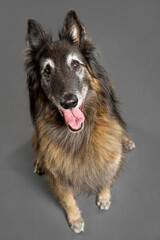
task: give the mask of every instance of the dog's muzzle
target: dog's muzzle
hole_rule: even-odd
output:
[[[63,95],[61,100],[60,103],[61,107],[62,107],[60,111],[64,118],[66,123],[69,127],[71,131],[76,132],[80,131],[83,127],[83,123],[85,119],[83,112],[83,102],[82,105],[81,104],[80,108],[76,108],[76,107],[78,103],[78,99],[76,95],[69,93]]]

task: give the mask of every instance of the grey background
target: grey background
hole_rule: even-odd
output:
[[[68,0],[64,1],[48,0],[44,1],[18,0],[11,1],[1,0],[0,5],[0,40],[1,44],[0,61],[0,140],[0,240],[57,240],[61,239],[110,240],[160,240],[160,161],[159,157],[160,143],[160,41],[160,1],[153,0],[139,1],[130,0],[84,1]],[[85,24],[89,35],[101,53],[101,63],[108,71],[121,103],[122,115],[128,124],[131,135],[137,146],[135,150],[131,152],[118,180],[112,188],[112,201],[111,208],[106,212],[100,212],[95,204],[95,198],[84,196],[78,197],[78,203],[86,224],[84,234],[77,235],[70,230],[63,211],[52,197],[47,184],[43,178],[33,174],[33,162],[34,156],[31,146],[30,139],[33,130],[29,114],[28,97],[25,81],[26,77],[23,68],[23,50],[25,46],[26,22],[29,17],[35,18],[43,25],[45,29],[52,30],[55,40],[57,36],[57,31],[61,28],[66,12],[69,8],[75,8],[80,18]]]

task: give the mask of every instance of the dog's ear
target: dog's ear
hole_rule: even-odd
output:
[[[32,19],[29,19],[28,22],[27,32],[26,39],[27,44],[25,66],[27,74],[27,83],[29,92],[30,104],[30,110],[33,122],[33,124],[36,120],[38,115],[41,110],[41,106],[39,103],[40,85],[39,64],[38,65],[39,57],[40,52],[41,54],[41,49],[43,49],[43,47],[48,39],[48,38],[41,25],[36,21]]]
[[[27,45],[32,48],[36,48],[40,46],[45,40],[47,37],[42,27],[36,20],[32,19],[28,19],[27,33],[26,38]]]
[[[64,24],[62,29],[60,33],[59,34],[60,40],[64,39],[76,44],[79,46],[80,46],[86,35],[86,31],[84,26],[81,22],[76,13],[74,10],[69,10],[64,21]]]

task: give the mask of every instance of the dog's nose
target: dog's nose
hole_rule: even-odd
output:
[[[61,102],[60,100],[60,105],[65,109],[73,108],[76,107],[77,103],[78,103],[78,99],[76,95],[69,93],[65,94],[62,96]]]

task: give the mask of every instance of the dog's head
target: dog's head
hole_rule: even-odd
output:
[[[26,39],[28,48],[27,47],[26,69],[27,69],[28,85],[30,96],[30,104],[32,117],[35,119],[40,109],[38,98],[42,89],[43,93],[48,100],[57,107],[59,111],[63,116],[67,125],[68,125],[72,131],[78,131],[82,128],[85,118],[83,112],[83,110],[90,83],[90,75],[102,74],[102,71],[99,71],[93,53],[94,48],[91,42],[87,37],[85,28],[77,16],[74,10],[69,10],[65,19],[63,27],[59,35],[59,41],[52,41],[51,37],[47,35],[40,24],[36,21],[32,19],[28,19],[28,27]]]

